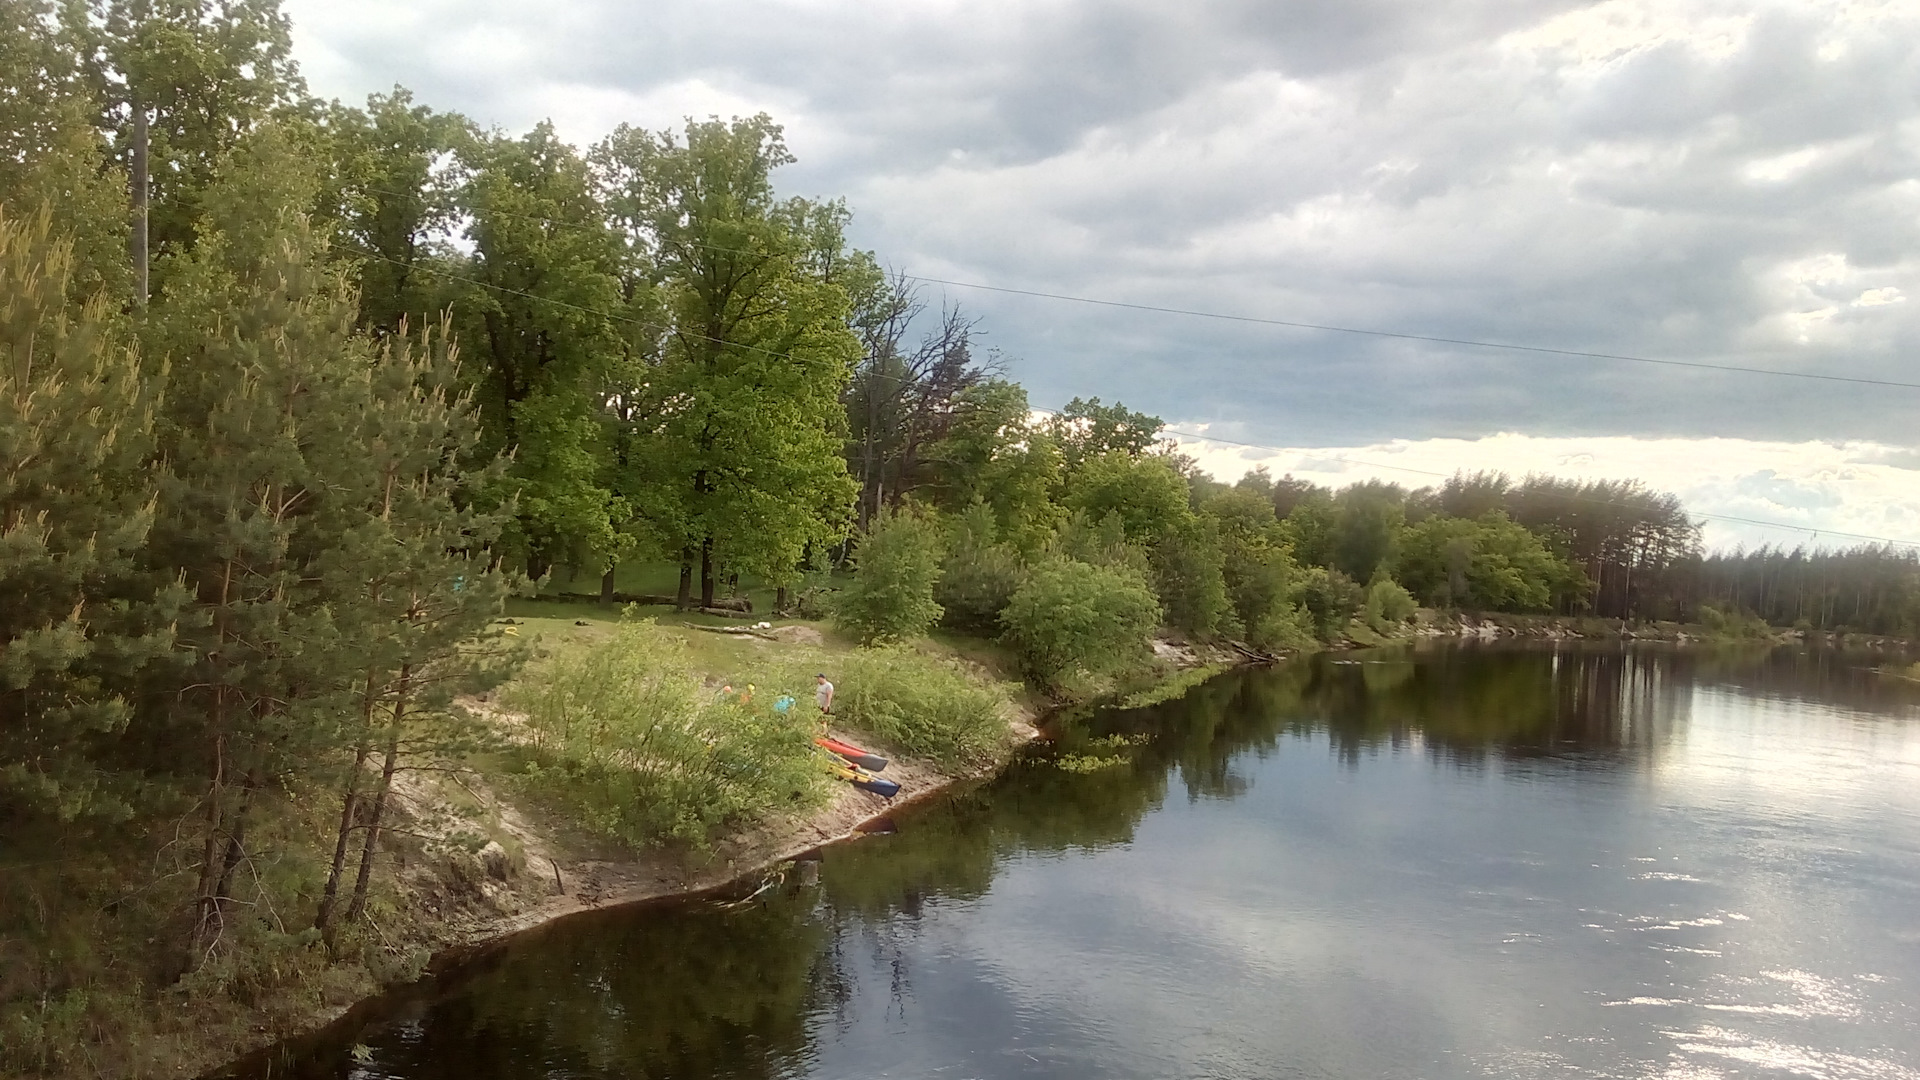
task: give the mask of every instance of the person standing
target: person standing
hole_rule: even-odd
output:
[[[829,681],[824,673],[817,673],[816,678],[816,704],[823,715],[831,715],[835,689],[833,684]]]

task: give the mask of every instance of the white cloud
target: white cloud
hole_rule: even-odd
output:
[[[1441,484],[1456,471],[1502,471],[1516,479],[1535,472],[1582,479],[1637,479],[1680,496],[1703,520],[1705,541],[1712,547],[1772,545],[1845,546],[1861,542],[1853,534],[1920,543],[1920,456],[1901,448],[1869,443],[1791,443],[1728,439],[1554,438],[1505,433],[1478,439],[1398,440],[1356,447],[1264,450],[1180,437],[1180,449],[1220,480],[1234,480],[1256,466],[1335,487],[1373,478],[1412,488]],[[1175,430],[1231,437],[1200,424],[1175,423]]]
[[[1910,382],[1920,339],[1920,256],[1920,4],[1809,0],[1435,0],[1210,0],[1180,5],[1054,0],[886,4],[873,0],[551,0],[538,6],[495,0],[292,0],[297,53],[318,91],[351,99],[404,82],[424,101],[515,130],[552,115],[568,138],[587,142],[620,121],[663,128],[690,114],[772,112],[800,160],[782,181],[794,193],[848,197],[856,237],[893,265],[931,276],[1156,305],[1464,339]],[[1261,327],[953,289],[1043,407],[1088,394],[1241,432],[1253,441],[1324,447],[1460,440],[1612,438],[1760,455],[1718,469],[1725,506],[1739,478],[1763,471],[1800,481],[1758,447],[1910,443],[1920,390],[1813,382]],[[1668,463],[1634,457],[1658,485]]]

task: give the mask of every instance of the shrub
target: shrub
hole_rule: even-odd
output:
[[[971,677],[957,662],[925,656],[902,648],[862,649],[839,661],[834,705],[835,719],[905,752],[933,759],[943,764],[965,764],[985,760],[1009,738],[1003,710],[1007,698],[1000,688]]]
[[[1016,549],[997,541],[998,527],[991,507],[978,502],[958,517],[948,548],[948,555],[933,594],[943,610],[942,623],[958,630],[985,634],[997,628],[999,615],[1021,583],[1024,573]]]
[[[1366,590],[1362,616],[1367,625],[1377,633],[1384,635],[1398,629],[1414,616],[1418,606],[1409,592],[1384,574],[1377,574]]]
[[[1030,673],[1049,685],[1058,685],[1062,677],[1076,670],[1097,673],[1113,669],[1139,655],[1160,617],[1160,606],[1144,578],[1128,569],[1055,559],[1036,567],[1001,614],[1005,640],[1016,650]]]
[[[1299,590],[1299,602],[1310,618],[1315,636],[1322,641],[1333,641],[1342,635],[1364,602],[1364,593],[1361,587],[1340,571],[1312,568],[1303,573]]]
[[[1211,518],[1197,518],[1160,536],[1151,553],[1156,591],[1165,606],[1166,623],[1170,628],[1205,639],[1234,621],[1223,575],[1223,559],[1218,529]]]
[[[606,640],[540,663],[504,691],[503,703],[526,714],[532,758],[521,779],[534,794],[559,800],[597,832],[635,847],[676,841],[702,847],[718,827],[803,801],[818,791],[820,774],[813,756],[811,721],[799,710],[756,709],[709,694],[692,668],[685,643],[650,623],[628,621]]]
[[[1320,644],[1312,614],[1301,605],[1290,603],[1283,603],[1270,608],[1248,629],[1249,645],[1269,653],[1287,650],[1312,650]]]
[[[1767,622],[1759,617],[1745,614],[1738,611],[1724,612],[1710,605],[1702,604],[1698,610],[1699,621],[1707,630],[1710,636],[1723,639],[1754,640],[1771,638],[1773,631]]]
[[[942,540],[937,524],[912,511],[882,511],[873,521],[866,535],[860,540],[855,553],[856,574],[835,602],[835,621],[866,644],[902,640],[922,635],[943,613],[933,594],[941,575]]]

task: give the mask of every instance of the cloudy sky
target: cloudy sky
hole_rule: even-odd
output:
[[[687,115],[773,113],[800,159],[782,178],[788,192],[845,197],[856,214],[855,240],[897,268],[928,278],[1282,321],[1920,384],[1920,1],[1615,0],[1590,5],[1544,0],[908,0],[291,0],[299,59],[316,92],[353,101],[402,82],[427,102],[515,131],[545,117],[584,144],[621,122],[674,127]],[[1186,431],[1282,449],[1193,444],[1219,476],[1258,464],[1338,482],[1374,475],[1416,485],[1461,467],[1640,477],[1686,496],[1717,543],[1810,540],[1809,534],[1742,524],[1732,517],[1920,541],[1920,389],[1539,354],[1251,324],[929,284],[929,298],[963,303],[1043,408],[1092,394],[1156,412]]]

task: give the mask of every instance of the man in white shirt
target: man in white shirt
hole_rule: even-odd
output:
[[[835,688],[823,673],[817,673],[816,678],[816,704],[822,714],[831,714]]]

